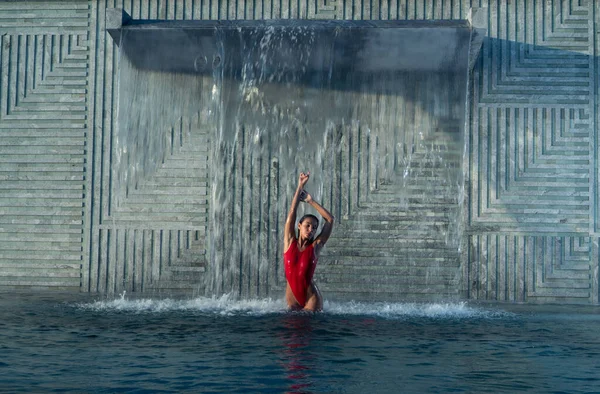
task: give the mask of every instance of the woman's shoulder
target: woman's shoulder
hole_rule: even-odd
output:
[[[288,246],[284,245],[284,250],[285,248],[284,254],[286,254],[292,250],[293,250],[293,246],[297,244],[297,241],[295,237],[292,237],[291,241],[290,242]]]

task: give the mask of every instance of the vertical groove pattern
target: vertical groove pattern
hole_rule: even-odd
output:
[[[87,3],[58,1],[53,3],[39,3],[5,2],[0,4],[0,164],[0,287],[8,289],[33,288],[43,289],[78,290],[81,285],[81,271],[87,255],[81,250],[84,243],[84,208],[86,161],[86,147],[88,140],[87,95],[88,86],[87,73],[89,55],[88,26],[90,22],[90,13]]]
[[[222,184],[237,197],[222,214],[223,227],[234,228],[237,234],[259,228],[239,254],[227,246],[235,236],[229,231],[213,246],[206,244],[210,223],[208,158],[224,157],[205,149],[209,131],[193,126],[197,119],[182,119],[172,126],[184,143],[165,156],[165,161],[118,205],[111,172],[116,116],[119,61],[117,48],[105,30],[105,8],[122,6],[134,19],[369,19],[396,20],[465,18],[471,4],[487,7],[489,27],[480,58],[472,74],[464,172],[466,193],[461,288],[470,298],[544,302],[566,301],[598,303],[598,245],[600,193],[598,69],[600,4],[594,1],[400,0],[383,1],[319,0],[236,1],[79,0],[0,2],[0,287],[8,289],[35,287],[109,292],[172,289],[196,292],[212,252],[221,254],[213,269],[225,272],[222,262],[237,259],[240,271],[225,274],[214,287],[221,291],[236,290],[246,296],[262,296],[281,289],[283,275],[279,266],[281,221],[287,210],[286,192],[276,156],[262,157],[258,167],[247,168],[253,158],[236,151],[236,166]],[[347,125],[330,133],[331,144],[341,144],[341,153],[330,164],[339,169],[325,198],[341,221],[367,207],[374,191],[391,187],[380,183],[403,155],[390,147],[409,146],[412,133],[394,134]],[[336,239],[331,240],[329,269],[326,255],[317,274],[333,288]],[[391,104],[399,119],[421,115],[399,97]],[[266,194],[265,199],[241,203],[244,188]],[[188,166],[207,176],[186,177]]]

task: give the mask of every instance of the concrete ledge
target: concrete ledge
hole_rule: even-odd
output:
[[[126,12],[120,8],[106,8],[106,29],[109,33],[115,42],[118,47],[120,45],[121,37],[121,31],[122,27],[132,21],[132,17]]]
[[[341,76],[352,70],[360,70],[365,73],[374,72],[420,71],[431,72],[460,72],[466,67],[471,27],[467,20],[395,21],[289,20],[202,20],[184,21],[162,20],[133,20],[121,8],[107,9],[107,30],[118,45],[122,46],[122,52],[137,69],[190,74],[211,74],[217,70],[224,70],[225,75],[237,75],[244,62],[253,60],[240,57],[240,53],[249,52],[247,46],[257,46],[261,42],[271,43],[254,56],[267,56],[272,64],[286,64],[292,72],[301,72],[308,75],[308,80],[312,80],[311,73],[320,72],[327,73],[332,63]],[[294,48],[296,52],[310,48],[310,56],[303,61],[290,61],[288,53],[279,51],[280,47]],[[307,27],[312,34],[306,34]]]
[[[472,7],[468,13],[467,19],[472,28],[471,43],[469,51],[469,65],[468,67],[469,71],[473,69],[474,64],[478,57],[481,49],[484,37],[487,35],[488,26],[487,19],[488,12],[487,8]]]

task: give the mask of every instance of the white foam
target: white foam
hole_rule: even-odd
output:
[[[111,300],[96,301],[92,303],[83,303],[76,305],[81,309],[95,311],[115,311],[137,313],[158,313],[176,311],[185,311],[213,313],[219,315],[261,315],[273,313],[284,313],[286,310],[283,300],[262,299],[244,300],[235,300],[228,293],[220,297],[200,297],[192,299],[182,300],[168,299],[126,299],[124,295],[117,299]]]
[[[109,300],[101,300],[90,303],[81,303],[76,306],[83,310],[106,312],[111,311],[133,313],[160,313],[176,311],[204,313],[227,316],[238,315],[245,315],[258,316],[270,314],[278,314],[287,312],[284,300],[260,299],[239,300],[228,294],[218,297],[200,297],[186,300],[166,299],[127,299],[124,294],[120,298]],[[505,317],[512,314],[506,312],[469,306],[466,302],[448,303],[394,303],[382,302],[378,303],[350,302],[335,302],[325,301],[323,313],[333,315],[349,315],[378,317],[387,319],[418,318],[491,318]]]
[[[329,313],[337,315],[364,315],[373,316],[390,319],[415,317],[420,318],[487,318],[504,317],[510,315],[509,313],[502,311],[489,310],[470,306],[465,302],[447,303],[389,303],[385,302],[377,303],[350,302],[338,303],[325,301],[324,306],[324,310]]]

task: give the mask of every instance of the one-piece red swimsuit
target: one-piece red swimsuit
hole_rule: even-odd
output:
[[[314,246],[311,242],[302,252],[298,250],[297,241],[293,241],[288,249],[284,254],[284,262],[286,278],[295,297],[301,307],[305,307],[308,287],[312,280],[317,263],[317,259],[314,252]]]

